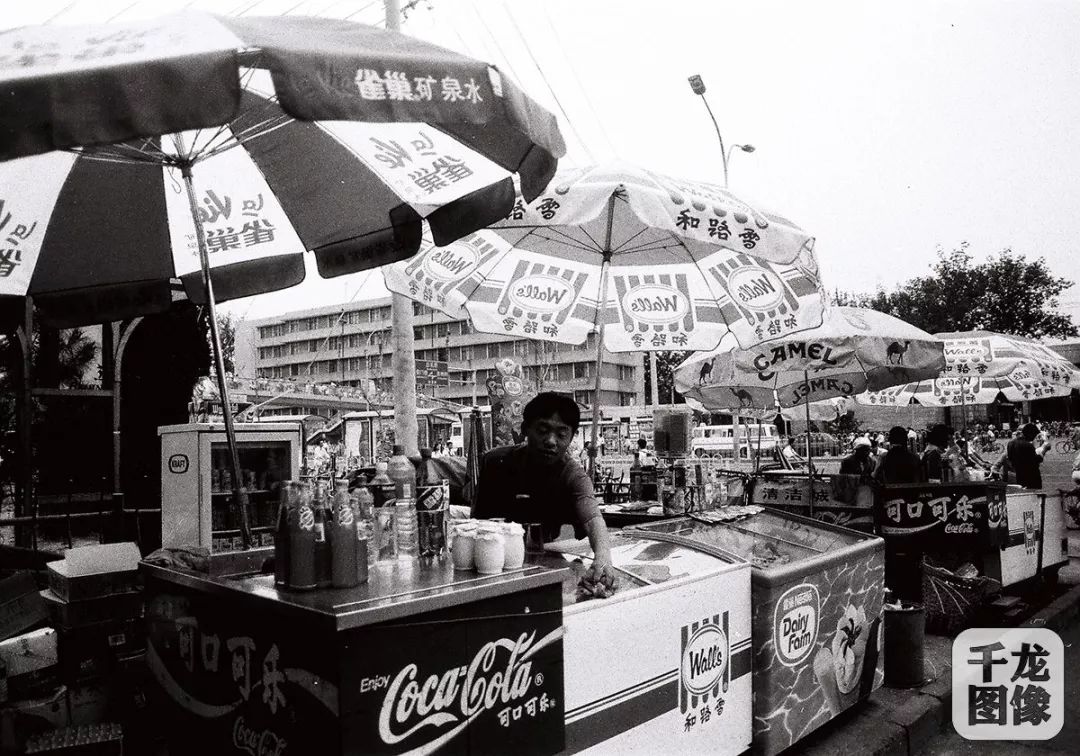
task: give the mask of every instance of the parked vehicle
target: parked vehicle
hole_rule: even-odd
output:
[[[747,458],[760,447],[762,452],[770,452],[778,447],[780,437],[775,426],[771,424],[740,424],[739,426],[731,425],[702,425],[694,428],[691,443],[691,452],[697,456],[712,454],[732,455],[734,453],[736,428],[737,426],[741,458]]]

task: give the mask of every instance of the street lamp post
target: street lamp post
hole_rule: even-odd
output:
[[[733,144],[725,151],[723,139],[716,120],[705,96],[706,88],[700,75],[693,75],[688,78],[692,91],[701,97],[714,126],[720,145],[722,159],[723,163],[724,187],[728,188],[729,178],[729,163],[732,151],[737,148],[746,153],[753,153],[756,148],[749,144]]]

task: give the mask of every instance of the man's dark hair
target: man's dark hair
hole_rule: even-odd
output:
[[[939,447],[943,447],[948,444],[950,434],[950,430],[945,424],[937,424],[931,428],[927,436],[927,441],[932,444]]]
[[[544,392],[538,394],[527,403],[523,411],[522,426],[526,427],[539,419],[546,418],[556,415],[576,433],[580,424],[580,410],[577,404],[573,399],[566,395],[553,392]]]
[[[1023,436],[1029,440],[1034,440],[1039,433],[1039,429],[1035,423],[1028,423],[1023,426],[1022,431]]]
[[[906,445],[908,441],[908,434],[906,428],[899,426],[893,426],[888,433],[888,442],[892,445]]]
[[[647,448],[647,440],[643,438],[639,438],[637,445],[638,445],[638,448],[643,450]]]

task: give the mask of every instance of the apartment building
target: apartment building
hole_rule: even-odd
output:
[[[236,335],[236,368],[240,376],[294,379],[299,381],[326,382],[362,387],[370,381],[388,392],[393,384],[390,349],[391,306],[389,297],[358,303],[321,307],[240,323]],[[495,372],[495,360],[510,356],[523,365],[530,386],[572,393],[579,402],[591,405],[595,371],[595,335],[585,345],[573,346],[503,337],[474,331],[467,319],[456,319],[415,302],[414,307],[415,359],[448,362],[449,386],[420,385],[425,394],[465,404],[488,404],[485,379]],[[642,354],[606,354],[601,368],[601,405],[624,406],[644,403],[644,382]]]

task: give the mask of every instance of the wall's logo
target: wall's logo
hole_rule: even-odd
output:
[[[818,636],[818,622],[820,614],[820,599],[817,587],[811,584],[800,584],[788,589],[775,604],[773,627],[773,638],[777,659],[786,666],[794,666],[806,660],[814,647]]]
[[[698,705],[699,698],[702,702],[718,698],[730,679],[730,640],[728,634],[728,612],[681,628],[680,689],[680,710],[684,712]]]
[[[730,294],[743,306],[754,311],[765,311],[774,309],[783,303],[785,293],[784,284],[775,273],[762,267],[744,267],[733,271],[728,280]]]
[[[528,312],[551,313],[557,312],[572,302],[574,298],[574,291],[570,282],[558,277],[539,274],[525,276],[511,283],[508,291],[510,299],[519,307]]]
[[[658,325],[663,325],[675,322],[683,318],[689,310],[690,306],[688,298],[676,288],[660,284],[646,284],[634,288],[627,292],[623,299],[622,306],[625,312],[638,321]]]
[[[457,244],[450,247],[435,248],[424,257],[423,270],[433,279],[446,282],[458,280],[469,274],[476,265],[478,260],[477,252],[472,248],[464,244]]]
[[[183,454],[174,454],[167,460],[168,468],[171,473],[178,474],[182,474],[187,472],[189,468],[189,458]]]

